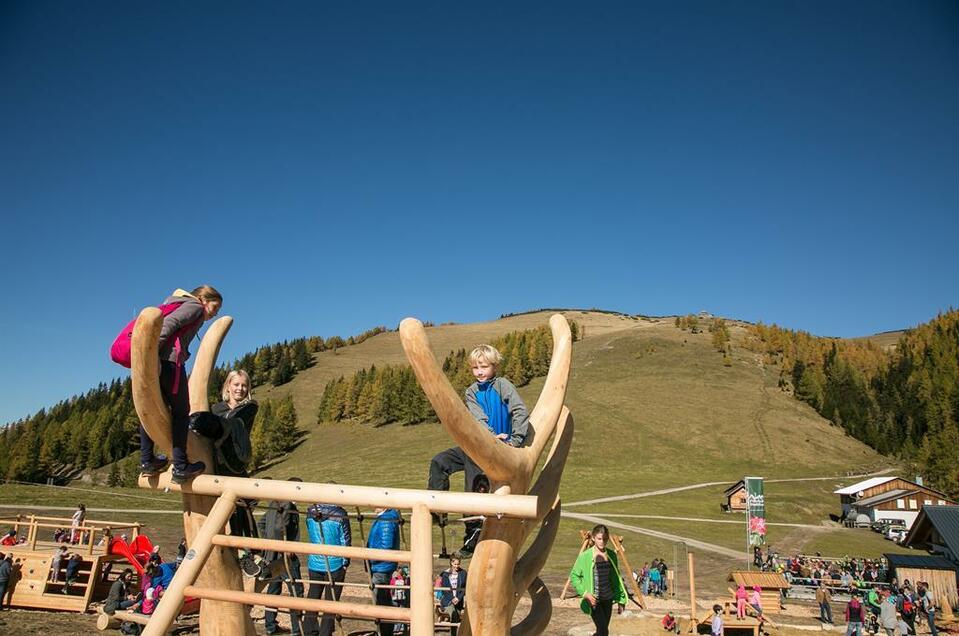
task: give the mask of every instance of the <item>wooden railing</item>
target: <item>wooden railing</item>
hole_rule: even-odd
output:
[[[129,523],[109,521],[87,520],[80,527],[72,527],[72,518],[47,517],[43,516],[17,514],[15,517],[0,518],[0,527],[11,525],[19,537],[22,530],[26,530],[27,536],[25,545],[31,550],[36,550],[37,544],[40,540],[39,535],[41,529],[63,529],[69,533],[78,532],[83,539],[82,543],[87,549],[87,553],[92,555],[96,546],[98,535],[107,537],[116,536],[117,532],[128,530],[132,533],[131,540],[139,535],[143,525],[139,523]],[[80,544],[68,541],[64,544],[76,546]],[[105,545],[104,551],[108,550],[109,546]]]
[[[538,497],[526,495],[510,495],[508,489],[490,494],[383,488],[202,475],[181,486],[171,484],[168,473],[159,477],[141,478],[141,487],[180,489],[184,493],[218,497],[193,541],[187,554],[144,631],[144,636],[159,636],[169,630],[185,597],[339,615],[343,617],[409,623],[412,636],[426,636],[434,633],[432,513],[454,513],[530,519],[537,518]],[[237,590],[204,588],[194,585],[214,547],[272,550],[282,552],[410,563],[410,608],[271,595]],[[270,499],[311,503],[319,502],[343,506],[368,506],[411,510],[410,550],[387,550],[251,538],[226,535],[223,531],[238,498]]]

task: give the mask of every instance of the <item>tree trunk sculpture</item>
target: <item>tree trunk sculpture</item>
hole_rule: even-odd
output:
[[[552,608],[549,592],[538,576],[553,544],[560,519],[559,484],[572,441],[573,419],[564,403],[571,362],[572,339],[569,326],[563,315],[555,314],[550,319],[554,347],[549,370],[544,387],[530,417],[530,434],[525,447],[514,448],[500,442],[471,415],[438,364],[421,323],[409,317],[400,324],[401,342],[418,380],[447,432],[490,478],[492,491],[503,494],[528,494],[538,496],[540,529],[532,544],[520,558],[519,552],[536,525],[521,519],[487,518],[484,522],[480,540],[472,558],[467,585],[467,614],[460,631],[461,636],[473,633],[489,636],[540,634],[549,623]],[[512,617],[523,593],[529,593],[532,603],[531,610],[523,620],[512,627]],[[534,485],[530,486],[537,463],[551,436],[553,441],[549,455]]]
[[[170,413],[160,394],[158,345],[163,316],[158,308],[149,307],[140,313],[133,332],[131,356],[131,373],[134,405],[141,422],[158,449],[169,453],[172,449],[172,427]],[[216,320],[208,329],[197,352],[189,382],[191,412],[209,411],[208,390],[209,379],[224,337],[232,325],[232,318],[225,316]],[[200,611],[200,632],[205,636],[255,636],[255,631],[248,607],[239,604],[219,601],[203,600]],[[243,582],[235,551],[217,547],[211,555],[196,584],[204,587],[243,591]],[[184,535],[189,546],[218,498],[183,493]],[[211,473],[213,465],[212,449],[209,440],[190,434],[188,438],[188,456],[194,461],[203,461]]]

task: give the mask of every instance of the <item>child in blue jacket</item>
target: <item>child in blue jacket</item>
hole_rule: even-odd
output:
[[[470,413],[500,441],[514,447],[522,447],[528,432],[528,412],[525,404],[510,381],[497,375],[503,356],[491,345],[480,345],[469,354],[469,364],[476,381],[465,391],[465,401]],[[459,446],[441,452],[432,458],[429,471],[428,490],[449,490],[449,478],[452,473],[465,471],[465,490],[476,493],[483,483],[482,472]],[[473,554],[468,535],[463,547],[458,553],[465,558]]]
[[[342,507],[329,504],[314,504],[308,508],[307,527],[310,541],[315,544],[352,546],[352,537],[348,515]],[[335,584],[344,581],[346,570],[350,563],[348,558],[322,555],[309,555],[308,560],[309,586],[308,599],[339,600],[343,586]],[[306,612],[303,625],[304,634],[310,635],[331,636],[335,627],[335,615],[325,614],[318,624],[317,612]]]

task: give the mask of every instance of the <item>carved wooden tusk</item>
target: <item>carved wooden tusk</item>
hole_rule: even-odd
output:
[[[209,378],[214,367],[223,341],[232,326],[233,318],[229,316],[222,316],[210,325],[203,338],[194,359],[193,367],[189,379],[190,412],[209,411]]]
[[[571,414],[565,406],[561,414],[559,428],[554,438],[554,442],[546,461],[535,483],[529,490],[529,494],[537,497],[539,508],[538,514],[539,518],[543,518],[551,508],[557,498],[561,479],[572,443],[574,430],[574,422]]]
[[[524,619],[510,630],[511,636],[528,636],[540,634],[548,627],[552,612],[552,602],[547,588],[540,579],[536,578],[528,588],[532,604],[530,611]]]
[[[437,414],[438,418],[451,437],[476,464],[482,468],[492,482],[511,483],[521,473],[525,463],[524,453],[497,440],[472,416],[437,363],[422,325],[417,319],[407,318],[402,321],[400,327],[401,342],[419,383]]]
[[[557,499],[549,512],[543,520],[540,529],[529,548],[517,562],[514,570],[513,581],[514,592],[520,592],[528,588],[533,579],[537,576],[545,564],[548,558],[560,525],[561,507],[561,502]]]
[[[162,314],[158,308],[149,307],[142,310],[134,326],[131,342],[131,375],[132,393],[135,409],[142,425],[159,450],[171,453],[172,447],[171,416],[160,392],[158,347],[160,331],[162,327]]]
[[[535,462],[543,450],[557,423],[564,403],[571,363],[572,343],[571,333],[567,320],[560,314],[555,314],[549,319],[553,340],[553,352],[546,381],[530,417],[530,421],[535,431],[529,454]]]

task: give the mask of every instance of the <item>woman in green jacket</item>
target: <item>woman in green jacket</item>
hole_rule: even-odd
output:
[[[596,525],[590,533],[594,546],[582,552],[576,560],[570,574],[570,580],[577,593],[582,596],[581,608],[583,612],[591,616],[596,628],[595,636],[609,636],[608,628],[612,613],[612,606],[614,602],[618,605],[618,612],[622,612],[627,600],[627,596],[623,581],[618,568],[618,562],[614,552],[605,550],[609,537],[609,531],[605,525]]]

